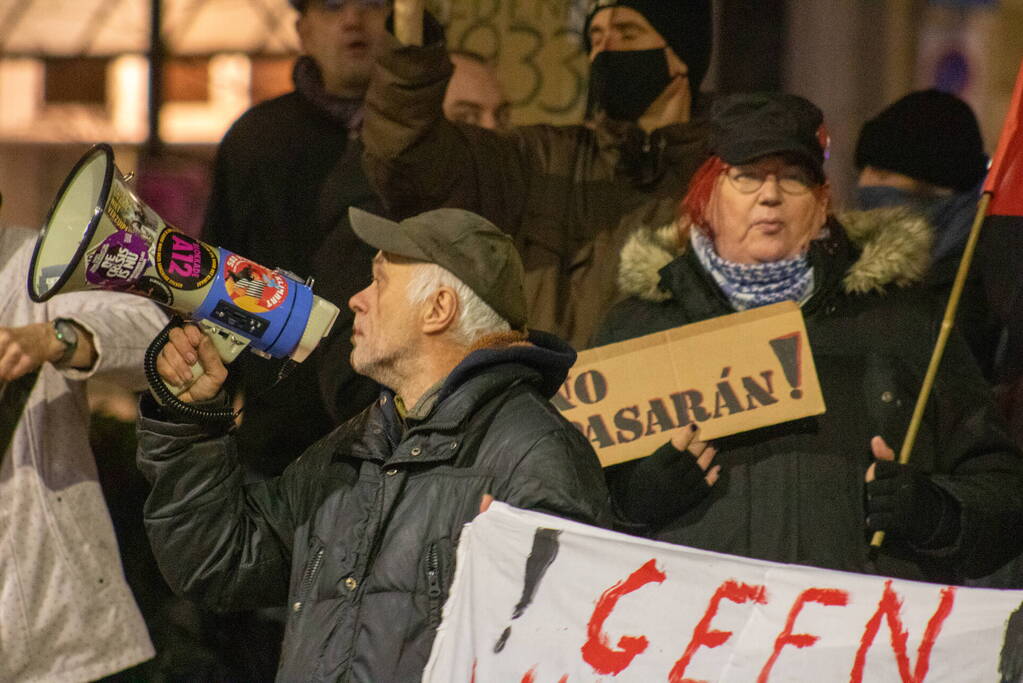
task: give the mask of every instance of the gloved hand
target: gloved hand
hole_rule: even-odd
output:
[[[719,475],[721,466],[711,464],[717,452],[714,447],[698,439],[696,425],[691,425],[678,430],[670,440],[647,457],[610,467],[605,471],[615,509],[629,522],[655,526],[663,524],[687,512],[706,497]]]
[[[866,524],[870,531],[882,531],[920,548],[940,548],[953,543],[959,532],[959,505],[951,495],[932,482],[929,476],[910,465],[904,465],[894,462],[894,454],[879,436],[874,438],[872,446],[877,459],[867,472],[866,482]]]

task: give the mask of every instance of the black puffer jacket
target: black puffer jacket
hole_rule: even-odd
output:
[[[599,464],[587,441],[545,400],[558,389],[576,355],[562,341],[534,332],[529,345],[474,351],[448,376],[433,412],[421,423],[404,425],[393,407],[393,394],[385,390],[373,405],[306,451],[280,478],[243,487],[231,435],[206,436],[197,427],[153,420],[154,406],[145,403],[139,425],[139,466],[154,485],[145,509],[145,523],[163,573],[174,590],[224,609],[257,605],[288,604],[289,614],[278,679],[284,681],[415,681],[422,675],[454,572],[454,549],[463,525],[475,517],[484,493],[516,506],[549,512],[591,523],[608,522],[607,496]]]
[[[939,582],[955,582],[990,571],[1018,551],[1023,512],[1023,463],[995,413],[990,392],[960,336],[952,334],[911,459],[960,504],[960,534],[950,546],[925,550],[900,544],[890,536],[876,561],[869,558],[864,509],[864,474],[872,460],[870,438],[879,434],[898,452],[906,431],[940,326],[943,306],[921,289],[893,287],[921,279],[927,264],[929,229],[925,222],[895,209],[844,215],[843,226],[832,220],[829,237],[813,242],[810,254],[816,281],[814,295],[802,307],[827,413],[722,439],[717,443],[721,477],[700,504],[669,519],[630,519],[650,524],[649,534],[656,539],[755,558]],[[634,295],[613,308],[598,337],[598,343],[610,343],[733,312],[731,307],[694,255],[679,244],[674,226],[637,235],[623,253],[621,287]],[[656,463],[640,460],[607,470],[613,498],[620,509],[668,510],[677,497]],[[638,496],[648,504],[633,505]]]

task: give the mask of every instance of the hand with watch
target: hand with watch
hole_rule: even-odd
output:
[[[43,322],[17,327],[0,327],[0,381],[11,381],[37,369],[48,361],[60,368],[73,368],[87,369],[95,363],[96,353],[89,333],[69,319],[58,318],[50,322]]]

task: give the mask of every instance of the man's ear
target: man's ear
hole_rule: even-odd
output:
[[[435,291],[424,303],[422,323],[423,332],[427,334],[440,334],[453,327],[457,319],[459,310],[459,300],[454,290],[450,287],[442,286]]]

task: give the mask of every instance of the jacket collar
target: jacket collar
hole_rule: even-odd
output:
[[[550,398],[559,390],[575,360],[577,355],[574,349],[564,341],[552,334],[531,329],[526,342],[477,349],[471,352],[448,376],[441,391],[441,399],[450,394],[463,382],[486,368],[511,363],[527,367],[534,371],[538,379],[537,388],[546,398]]]
[[[366,440],[363,446],[355,446],[346,454],[365,459],[382,459],[388,462],[421,462],[445,460],[456,457],[466,422],[491,400],[518,383],[532,384],[546,398],[553,396],[561,386],[576,358],[576,353],[566,342],[546,332],[530,331],[527,342],[472,350],[449,374],[438,393],[437,405],[423,421],[410,421],[404,426],[396,410],[393,391],[384,388],[376,402],[364,413],[363,422],[353,427]],[[410,458],[402,444],[420,437],[429,440],[435,447],[428,452]],[[436,447],[440,442],[448,443],[449,447]]]
[[[851,211],[829,219],[828,236],[812,242],[810,255],[818,280],[818,291],[832,288],[849,293],[881,292],[890,285],[905,286],[921,281],[928,267],[932,230],[925,219],[912,211],[900,208],[886,208],[867,211]],[[655,229],[645,228],[635,232],[628,240],[622,250],[618,284],[624,295],[655,302],[671,299],[682,300],[692,282],[668,265],[683,263],[679,257],[689,254],[688,242],[680,239],[678,226],[675,222]]]
[[[439,392],[437,405],[432,415],[422,423],[429,424],[430,429],[452,427],[464,421],[475,409],[491,396],[506,389],[510,384],[523,381],[531,384],[546,398],[553,396],[563,383],[576,358],[576,353],[566,342],[549,333],[531,330],[526,342],[479,349],[471,352],[449,374]]]

